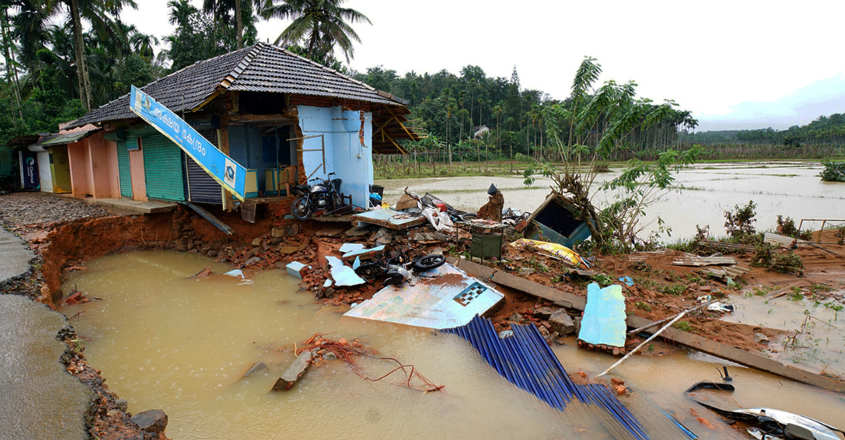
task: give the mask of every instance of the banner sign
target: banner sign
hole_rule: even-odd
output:
[[[130,110],[136,114],[176,144],[224,188],[243,201],[245,196],[246,168],[218,149],[186,122],[166,107],[133,85],[130,94]]]

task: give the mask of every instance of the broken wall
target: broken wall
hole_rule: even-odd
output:
[[[369,199],[369,187],[373,182],[374,177],[372,157],[372,113],[353,110],[343,110],[340,106],[330,107],[318,107],[299,105],[297,108],[300,128],[303,136],[317,136],[322,135],[325,143],[325,173],[323,169],[323,156],[320,150],[321,146],[321,137],[308,138],[303,141],[303,150],[316,150],[302,152],[302,159],[305,176],[312,174],[310,178],[326,178],[328,173],[335,172],[337,178],[342,179],[341,193],[351,195],[353,205],[364,208],[368,207]]]

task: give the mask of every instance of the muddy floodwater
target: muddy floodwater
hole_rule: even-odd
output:
[[[503,380],[463,339],[426,330],[340,317],[344,309],[317,305],[310,294],[297,292],[297,282],[279,270],[250,274],[251,284],[220,276],[195,281],[188,277],[208,266],[220,273],[230,268],[195,255],[151,250],[111,256],[90,262],[86,271],[71,274],[64,285],[101,300],[64,308],[84,342],[90,365],[101,370],[111,389],[128,402],[131,413],[159,407],[169,415],[168,436],[177,440],[223,438],[463,438],[468,439],[537,438],[613,438],[600,412],[574,403],[562,414]],[[622,400],[660,430],[665,428],[657,406],[669,410],[703,438],[744,438],[683,397],[683,390],[698,380],[715,380],[718,363],[712,359],[696,359],[680,351],[664,356],[633,357],[615,371],[634,392]],[[431,381],[445,386],[445,391],[426,394],[405,388],[399,375],[377,382],[365,382],[341,361],[330,361],[310,370],[290,392],[268,393],[278,376],[294,358],[292,347],[317,332],[335,338],[357,339],[380,353],[414,365]],[[748,407],[767,406],[800,413],[833,423],[845,423],[845,401],[842,396],[736,366],[732,371],[738,391],[734,397]],[[581,370],[592,376],[612,363],[613,357],[578,350],[572,342],[554,349],[570,373]],[[392,368],[390,363],[365,358],[360,364],[367,375],[377,377]],[[256,361],[264,362],[269,368],[242,380],[243,374]],[[704,427],[690,410],[711,420],[712,428]],[[674,438],[661,430],[651,438]]]
[[[775,228],[777,215],[785,215],[798,220],[802,218],[845,218],[845,183],[822,182],[818,175],[822,167],[818,163],[800,162],[755,162],[746,163],[701,164],[680,171],[671,190],[665,192],[655,204],[648,209],[643,224],[646,232],[656,230],[658,216],[672,229],[672,235],[665,242],[691,238],[696,234],[695,225],[709,225],[711,233],[718,236],[724,235],[724,211],[753,199],[757,205],[757,229],[770,230]],[[549,192],[550,180],[539,178],[530,188],[523,185],[523,177],[499,176],[462,177],[382,180],[376,183],[385,187],[385,198],[389,203],[397,200],[406,186],[412,191],[421,194],[431,192],[458,209],[474,212],[487,201],[486,189],[492,182],[499,188],[505,197],[505,206],[530,211],[536,208]],[[599,174],[595,187],[619,174],[619,168],[609,173]],[[601,206],[605,197],[599,193],[594,200]],[[818,228],[821,223],[813,223],[811,227]]]

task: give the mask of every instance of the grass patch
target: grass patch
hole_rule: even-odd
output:
[[[683,321],[677,321],[674,325],[673,323],[673,327],[683,331],[690,332],[692,331],[692,328],[689,322],[685,321],[681,320]]]
[[[687,286],[679,283],[680,284],[666,285],[662,286],[659,290],[663,293],[676,296],[680,296],[682,294],[687,290]]]

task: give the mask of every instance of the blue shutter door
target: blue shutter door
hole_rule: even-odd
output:
[[[181,149],[161,134],[143,136],[142,141],[142,149],[144,157],[144,163],[147,193],[148,198],[178,201],[185,201],[184,175]]]
[[[117,140],[117,151],[119,170],[119,174],[120,192],[122,197],[132,198],[133,196],[132,188],[131,171],[129,156],[126,140]]]

